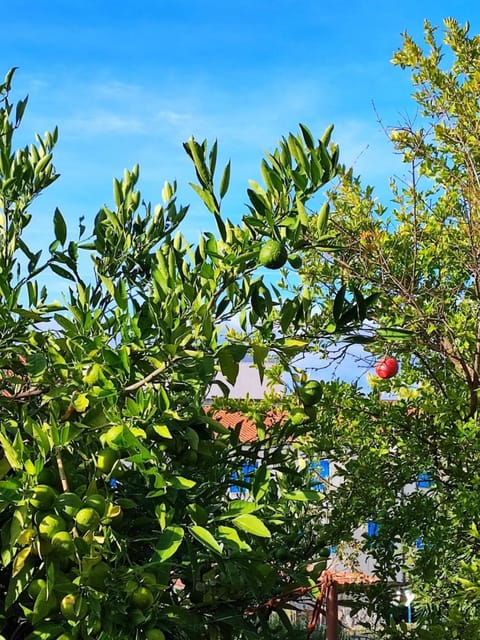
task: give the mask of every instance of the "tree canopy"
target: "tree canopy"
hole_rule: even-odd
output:
[[[316,584],[305,570],[328,542],[310,514],[321,509],[322,494],[311,488],[311,471],[295,446],[283,446],[309,417],[298,402],[296,417],[283,420],[273,432],[247,447],[240,443],[237,432],[224,429],[203,406],[208,389],[218,382],[219,372],[233,384],[241,360],[248,354],[264,376],[267,359],[274,359],[276,375],[286,370],[310,340],[309,325],[316,303],[308,286],[285,293],[287,274],[299,267],[311,216],[306,206],[337,173],[338,147],[330,142],[332,126],[317,140],[303,124],[297,135],[289,134],[261,164],[264,187],[251,181],[243,220],[233,223],[223,212],[230,176],[230,161],[216,179],[217,145],[190,139],[183,145],[194,166],[197,181],[191,185],[211,214],[217,231],[201,233],[197,244],[188,243],[180,230],[189,208],[177,202],[175,182],[164,184],[161,204],[154,206],[141,198],[138,165],[113,182],[114,209],[102,206],[90,226],[82,218],[76,235],[58,207],[53,214],[53,238],[49,248],[28,246],[22,233],[33,221],[29,206],[58,176],[53,163],[57,129],[20,149],[14,144],[28,100],[11,101],[13,68],[0,86],[0,515],[2,568],[0,576],[0,630],[5,638],[188,638],[279,637],[269,626],[271,607],[263,605],[271,598],[302,585],[309,589]],[[60,301],[51,300],[47,285],[53,276],[65,294]],[[280,598],[277,608],[285,633],[293,633],[288,617],[281,612],[288,604]],[[327,225],[324,208],[313,215],[326,235]],[[285,563],[285,549],[298,548]]]
[[[372,520],[379,525],[374,539],[364,536],[360,546],[376,559],[378,575],[389,581],[401,570],[413,590],[419,619],[416,632],[395,628],[385,631],[386,637],[447,638],[478,635],[478,524],[479,441],[478,396],[480,368],[480,145],[479,127],[480,59],[480,36],[469,34],[469,27],[447,18],[443,33],[426,21],[423,46],[404,33],[402,47],[394,54],[393,64],[412,73],[414,115],[394,127],[384,127],[404,163],[405,175],[391,178],[391,203],[384,203],[352,171],[342,168],[339,180],[329,192],[331,229],[336,231],[339,249],[325,261],[307,250],[303,272],[304,280],[319,291],[339,286],[347,297],[362,283],[364,294],[378,295],[375,307],[375,324],[364,323],[362,334],[367,363],[386,355],[396,357],[400,364],[400,375],[384,382],[370,373],[371,393],[360,392],[347,386],[329,386],[329,407],[322,406],[320,419],[330,438],[332,459],[337,460],[344,482],[332,497],[331,522],[339,537],[351,538],[353,531]],[[316,232],[313,225],[309,231],[313,244]],[[419,477],[424,489],[415,490]]]

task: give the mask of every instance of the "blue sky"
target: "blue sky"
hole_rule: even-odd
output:
[[[141,169],[140,185],[144,199],[158,203],[164,180],[178,179],[180,202],[192,204],[187,229],[190,239],[211,226],[211,219],[188,186],[195,173],[181,146],[188,137],[219,139],[219,161],[232,160],[231,190],[225,201],[225,214],[237,221],[244,210],[246,181],[259,178],[259,165],[263,151],[273,149],[278,139],[304,122],[319,137],[328,124],[335,123],[334,141],[340,143],[341,159],[377,189],[384,202],[388,199],[388,177],[402,169],[377,119],[378,115],[386,126],[396,125],[405,114],[414,115],[409,74],[391,65],[392,54],[401,44],[401,33],[406,30],[417,40],[422,39],[424,18],[439,26],[447,15],[471,24],[471,33],[480,32],[479,0],[404,0],[400,2],[364,0],[325,3],[320,0],[142,0],[136,3],[89,0],[18,0],[2,6],[2,73],[18,65],[14,95],[19,98],[29,93],[30,101],[18,143],[30,143],[34,135],[59,126],[60,136],[54,162],[62,177],[32,206],[34,217],[26,238],[35,250],[47,247],[53,236],[51,221],[56,205],[63,211],[74,237],[79,216],[84,215],[88,225],[103,204],[112,205],[112,179],[139,162]],[[339,373],[347,379],[358,376],[357,364],[346,360]]]
[[[232,159],[232,185],[225,212],[235,220],[243,212],[248,178],[257,178],[262,151],[272,149],[279,138],[304,121],[317,136],[332,122],[336,125],[334,140],[340,143],[342,162],[354,163],[356,171],[385,194],[389,175],[399,167],[379,124],[372,104],[386,125],[395,125],[406,111],[411,112],[409,74],[391,66],[390,60],[404,30],[421,39],[424,17],[438,25],[449,14],[461,21],[470,20],[472,32],[480,31],[480,12],[476,1],[406,0],[397,3],[369,0],[324,3],[319,0],[148,0],[132,3],[90,0],[17,0],[2,7],[2,72],[18,65],[15,88],[17,98],[29,93],[30,101],[19,142],[28,143],[35,134],[59,126],[60,136],[54,161],[62,176],[34,205],[35,220],[30,231],[33,242],[46,246],[51,239],[50,222],[54,207],[58,205],[73,227],[81,214],[90,222],[103,203],[112,204],[112,178],[138,162],[141,168],[142,197],[158,203],[164,179],[179,181],[181,201],[192,203],[189,231],[193,233],[209,226],[210,218],[186,183],[195,176],[181,145],[192,133],[198,139],[219,139],[220,160]]]

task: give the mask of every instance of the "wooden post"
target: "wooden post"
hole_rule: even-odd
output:
[[[338,599],[337,586],[335,582],[332,582],[329,586],[326,599],[326,640],[338,640]]]

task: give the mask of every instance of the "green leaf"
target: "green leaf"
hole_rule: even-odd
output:
[[[35,569],[35,565],[30,557],[28,558],[17,575],[11,577],[4,603],[5,610],[11,607],[12,604],[19,598],[20,594],[24,591],[31,580]]]
[[[82,413],[86,411],[89,405],[89,401],[88,397],[84,394],[79,394],[73,399],[72,404],[74,408],[78,413]]]
[[[167,425],[161,424],[159,425],[153,425],[153,430],[161,437],[167,439],[172,439],[172,435]]]
[[[195,538],[202,544],[211,550],[220,555],[223,553],[222,548],[210,531],[201,526],[197,525],[190,526],[190,531]]]
[[[174,488],[180,490],[187,490],[193,488],[197,483],[194,481],[181,476],[173,476],[170,481],[170,485]]]
[[[222,177],[219,191],[221,199],[225,196],[228,190],[230,179],[230,160],[225,167]]]
[[[67,228],[65,220],[62,214],[58,208],[56,208],[54,214],[53,223],[54,221],[54,232],[56,240],[60,242],[62,246],[65,244],[67,236]]]
[[[268,355],[268,349],[265,345],[259,344],[254,344],[252,349],[253,353],[253,358],[255,366],[256,365],[259,372],[260,381],[263,382],[263,380],[265,369],[265,361]]]
[[[188,183],[194,190],[203,202],[209,211],[213,213],[218,213],[218,207],[213,196],[211,192],[207,190],[202,188],[194,183]]]
[[[47,364],[46,358],[43,354],[39,353],[30,354],[27,358],[27,366],[26,364],[28,374],[32,377],[36,377],[40,375],[45,371]]]
[[[159,536],[155,546],[155,549],[153,557],[153,561],[165,562],[167,560],[176,553],[182,542],[184,537],[184,531],[182,527],[176,526],[167,526]]]
[[[301,123],[300,122],[299,127],[302,133],[303,138],[307,147],[311,150],[313,150],[315,146],[314,138],[311,132],[307,126]]]
[[[236,550],[243,551],[250,551],[251,547],[244,541],[240,537],[236,529],[226,526],[220,525],[218,528],[218,534],[222,540],[224,540],[226,545]]]
[[[345,299],[346,287],[344,284],[338,291],[335,297],[333,305],[333,317],[335,322],[337,323],[341,316],[344,305]]]
[[[12,573],[12,577],[17,576],[24,567],[26,562],[32,551],[32,546],[27,546],[18,553],[15,558],[13,562]]]
[[[289,500],[306,502],[315,501],[321,501],[325,499],[325,495],[320,492],[311,490],[296,490],[298,491],[284,493],[283,497]]]
[[[396,341],[401,340],[407,340],[412,339],[415,335],[415,331],[406,330],[401,328],[393,327],[383,327],[376,329],[376,334],[381,338],[388,340]]]
[[[224,520],[233,518],[238,516],[242,514],[247,514],[257,510],[257,506],[252,502],[241,500],[235,500],[230,503],[227,511],[221,515],[217,517],[217,520]]]
[[[252,514],[244,514],[238,516],[232,520],[232,523],[239,529],[259,537],[270,538],[271,534],[270,532],[263,522],[256,516]]]
[[[18,469],[22,467],[21,462],[14,448],[3,433],[0,433],[0,444],[3,450],[5,457],[7,458],[8,462],[13,469]]]
[[[239,365],[234,357],[231,349],[228,346],[221,349],[218,353],[219,362],[222,373],[230,384],[235,384],[239,371]]]
[[[75,276],[70,272],[65,269],[54,263],[50,263],[50,268],[51,270],[62,278],[72,281],[75,281]]]

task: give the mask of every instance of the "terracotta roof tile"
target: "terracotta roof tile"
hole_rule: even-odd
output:
[[[239,438],[240,442],[250,442],[257,439],[257,429],[254,421],[241,412],[224,410],[213,410],[212,417],[219,422],[225,427],[232,430],[239,428]],[[265,427],[270,427],[283,421],[287,414],[286,412],[277,412],[270,410],[264,420]]]

